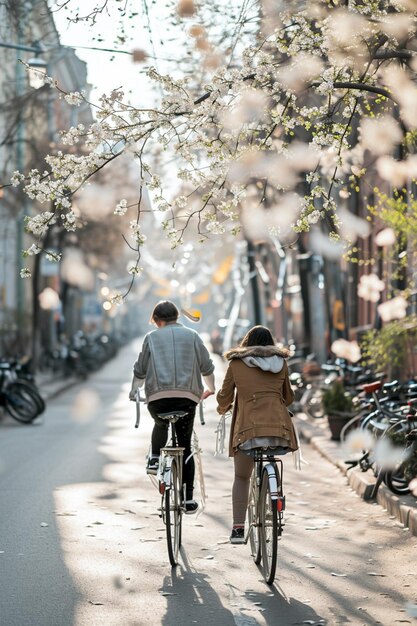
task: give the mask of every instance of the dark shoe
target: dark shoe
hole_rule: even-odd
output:
[[[192,514],[196,513],[199,507],[198,503],[194,500],[186,500],[185,503],[185,514]]]
[[[147,474],[156,475],[158,471],[159,463],[159,458],[157,457],[148,457],[147,462],[146,468],[146,472]]]
[[[241,544],[245,543],[244,528],[242,527],[238,527],[240,528],[233,528],[230,537],[230,543],[235,544]]]

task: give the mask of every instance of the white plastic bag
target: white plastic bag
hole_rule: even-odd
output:
[[[300,440],[298,431],[295,422],[293,421],[292,423],[298,447],[296,451],[292,453],[293,461],[293,462],[295,469],[300,470],[302,469],[302,464],[308,464],[308,462],[303,458],[301,448]]]
[[[214,455],[215,456],[219,454],[221,455],[224,454],[225,445],[226,429],[226,419],[232,414],[229,412],[224,414],[220,418],[219,422],[215,431],[216,437],[216,445]]]

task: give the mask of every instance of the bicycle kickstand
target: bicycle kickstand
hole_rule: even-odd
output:
[[[375,483],[371,492],[370,497],[371,501],[376,499],[378,490],[380,486],[383,481],[384,475],[384,471],[380,470],[378,474],[377,479]]]

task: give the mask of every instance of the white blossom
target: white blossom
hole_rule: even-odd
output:
[[[142,233],[141,232],[141,227],[139,223],[135,221],[131,221],[130,224],[130,228],[132,232],[131,235],[134,240],[137,244],[139,246],[143,244],[146,241],[147,237]]]
[[[24,175],[22,174],[18,171],[14,171],[10,179],[12,186],[16,187],[17,186],[25,179]]]
[[[123,295],[119,292],[118,292],[114,294],[110,299],[111,304],[121,305],[124,301]]]
[[[81,93],[77,91],[76,92],[72,92],[65,95],[64,98],[66,102],[72,106],[80,106],[84,99],[84,96],[82,92]]]
[[[402,141],[402,132],[397,121],[386,115],[380,118],[376,119],[365,118],[362,122],[360,130],[361,140],[362,146],[374,153],[379,155],[391,153],[394,147]]]
[[[127,269],[128,273],[134,276],[139,276],[143,273],[144,269],[144,268],[139,266],[135,263],[130,263],[132,264],[128,264]]]
[[[405,317],[407,312],[407,308],[408,304],[406,299],[402,296],[397,296],[383,303],[378,306],[378,312],[381,318],[384,322],[388,322],[395,319],[401,319]]]
[[[360,458],[366,450],[373,450],[375,443],[375,439],[368,429],[357,428],[348,433],[343,443],[343,451],[347,458]]]
[[[39,254],[42,250],[43,249],[36,244],[32,244],[25,252],[25,256],[33,256]]]
[[[342,358],[354,363],[360,360],[361,354],[360,347],[356,341],[348,341],[344,339],[338,339],[333,342],[331,346],[331,350],[337,357]]]
[[[385,284],[375,273],[371,273],[366,275],[362,275],[359,282],[357,290],[358,296],[362,298],[371,302],[377,302],[380,298],[380,294],[385,288]]]
[[[115,215],[119,215],[122,216],[126,214],[127,210],[127,201],[126,199],[122,199],[116,206],[114,212]]]
[[[10,184],[21,185],[32,202],[55,208],[26,219],[26,230],[42,238],[57,219],[70,233],[82,225],[71,205],[71,196],[87,185],[97,171],[103,171],[123,153],[138,165],[140,182],[153,192],[152,211],[171,212],[162,226],[172,248],[182,244],[184,232],[180,229],[192,212],[187,228],[204,222],[205,231],[197,233],[203,238],[239,231],[241,225],[265,238],[276,233],[285,238],[291,229],[298,233],[311,232],[310,244],[314,253],[337,260],[347,248],[347,243],[369,234],[369,224],[351,215],[340,206],[340,199],[347,199],[361,179],[366,179],[370,151],[375,156],[378,175],[393,186],[400,187],[417,177],[417,154],[397,162],[390,154],[403,139],[403,122],[412,135],[417,124],[417,90],[414,78],[417,60],[395,62],[388,57],[413,33],[414,15],[411,0],[390,0],[386,3],[351,2],[346,8],[338,3],[277,3],[272,0],[259,2],[260,28],[247,46],[248,32],[239,33],[230,63],[220,63],[221,53],[202,4],[192,0],[176,0],[176,20],[191,37],[195,72],[162,74],[153,66],[146,73],[163,95],[154,107],[142,108],[130,104],[121,88],[102,95],[96,107],[96,120],[91,124],[73,126],[60,134],[65,148],[47,156],[45,171],[34,169],[24,175],[14,171]],[[87,101],[82,91],[65,94],[52,78],[46,77],[46,82],[58,90],[67,103],[76,107]],[[138,222],[129,230],[138,247],[146,240]],[[394,95],[396,106],[389,105],[389,98],[366,90],[370,87],[383,88]],[[305,196],[290,202],[289,198],[300,183],[307,182]],[[324,219],[335,226],[327,238],[320,230],[319,222]],[[121,199],[113,213],[125,216],[128,202]],[[376,41],[382,41],[378,59],[372,59]],[[136,60],[143,60],[146,53],[137,49]],[[138,205],[139,222],[146,212]],[[367,295],[372,289],[362,284],[361,289]],[[373,288],[372,298],[379,298],[379,290]],[[364,89],[348,87],[361,82]],[[174,174],[167,176],[166,163]],[[355,128],[361,129],[359,143]],[[181,183],[174,190],[172,180]],[[150,162],[143,161],[145,151]]]
[[[409,455],[403,446],[393,445],[388,437],[383,437],[377,441],[373,452],[373,456],[378,467],[382,469],[394,469],[399,464],[406,460]]]
[[[383,247],[387,247],[393,245],[396,241],[395,231],[391,228],[385,228],[378,233],[375,237],[375,242],[377,246]]]

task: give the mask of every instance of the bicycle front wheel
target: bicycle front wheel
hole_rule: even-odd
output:
[[[166,488],[165,495],[165,518],[167,541],[167,545],[169,558],[172,568],[178,564],[178,556],[181,543],[181,537],[182,515],[178,469],[177,464],[174,458],[171,464],[171,475],[169,483]]]
[[[256,482],[255,469],[252,475],[250,485],[248,508],[249,539],[252,555],[256,564],[259,564],[261,560],[261,549],[259,537],[258,508],[258,492]]]
[[[277,500],[272,500],[271,495],[270,477],[265,469],[262,476],[259,507],[260,535],[262,566],[263,575],[267,584],[272,584],[274,580],[277,562],[278,540],[278,523]],[[279,476],[276,468],[275,468],[277,483],[279,486]]]
[[[27,389],[25,385],[17,381],[7,386],[5,393],[5,407],[10,416],[19,422],[27,424],[32,422],[39,415],[39,408],[31,393]]]

